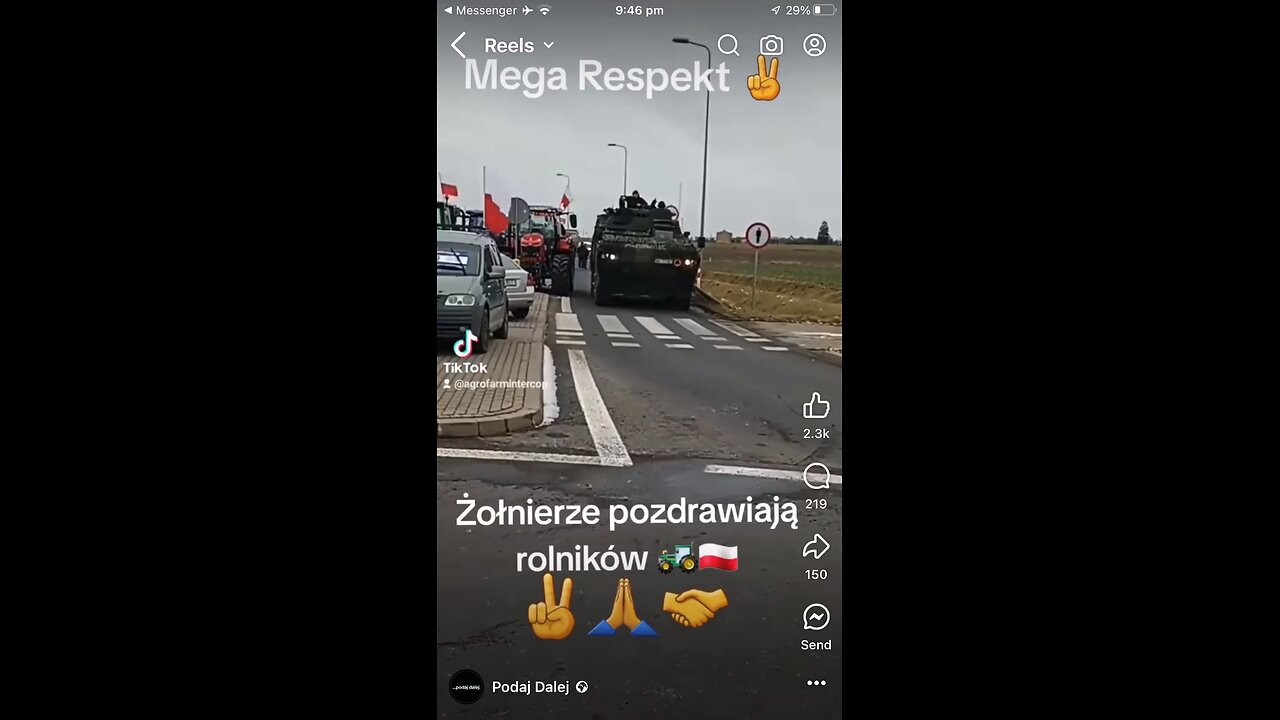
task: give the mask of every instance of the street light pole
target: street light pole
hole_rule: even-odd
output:
[[[613,143],[609,143],[608,146],[621,148],[624,152],[624,181],[623,196],[625,196],[627,192],[627,176],[628,154],[628,148],[624,145]]]
[[[711,94],[710,86],[708,87],[706,103],[706,112],[704,124],[704,154],[701,207],[700,214],[700,238],[705,239],[705,212],[708,146],[709,124],[709,114]],[[712,56],[710,48],[703,44],[691,41],[687,38],[673,38],[673,42],[680,44],[689,44],[701,47],[707,51],[708,59],[708,68],[711,68]]]

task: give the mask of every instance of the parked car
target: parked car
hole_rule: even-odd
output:
[[[524,319],[528,314],[535,298],[536,290],[532,276],[527,271],[523,270],[517,262],[505,254],[499,252],[503,267],[506,271],[505,286],[511,314],[517,319]]]
[[[497,246],[489,236],[465,231],[437,230],[437,338],[465,338],[469,330],[474,336],[473,352],[481,354],[487,352],[493,338],[506,338],[508,334],[508,300],[504,282],[506,275]]]

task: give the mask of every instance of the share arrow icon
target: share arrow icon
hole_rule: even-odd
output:
[[[830,544],[820,534],[815,533],[812,540],[806,544],[802,552],[802,557],[812,555],[816,560],[820,559],[830,548]]]

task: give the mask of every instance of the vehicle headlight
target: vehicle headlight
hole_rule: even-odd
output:
[[[616,254],[610,253],[607,257],[611,260],[617,260],[618,256]]]
[[[447,296],[445,303],[446,306],[475,306],[475,298],[470,295],[456,294]]]

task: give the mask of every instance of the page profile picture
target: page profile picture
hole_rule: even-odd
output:
[[[456,672],[451,676],[448,682],[448,688],[450,695],[456,702],[466,705],[475,703],[482,697],[484,690],[484,681],[478,673],[469,669],[464,669]]]

